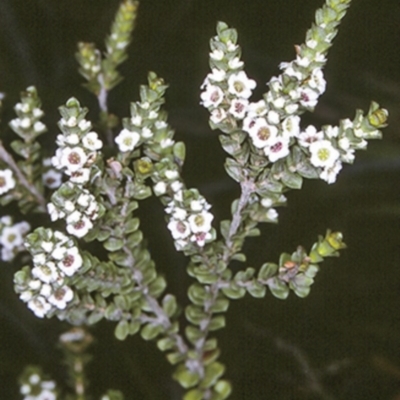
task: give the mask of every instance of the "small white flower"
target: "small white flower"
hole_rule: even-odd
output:
[[[35,373],[29,376],[29,383],[33,385],[35,385],[39,384],[39,383],[41,379],[39,375]]]
[[[210,58],[212,58],[214,60],[219,61],[223,59],[224,55],[223,51],[218,49],[214,49],[210,54]]]
[[[320,140],[310,144],[309,148],[311,155],[310,161],[314,166],[318,167],[329,168],[333,166],[338,158],[340,154],[339,154],[338,150],[333,147],[331,142],[327,140]]]
[[[102,148],[103,144],[101,140],[100,141],[96,132],[88,132],[82,139],[82,143],[85,148],[92,151],[98,150]]]
[[[166,193],[167,185],[162,181],[159,182],[155,184],[153,189],[156,196],[160,196]]]
[[[253,79],[249,79],[244,71],[239,72],[231,75],[228,79],[228,92],[238,97],[247,99],[252,95],[252,90],[256,87],[256,83]]]
[[[212,85],[206,85],[206,90],[201,93],[201,103],[205,108],[214,107],[218,107],[218,105],[222,102],[223,98],[223,92],[220,87]]]
[[[59,275],[56,268],[54,263],[52,262],[47,262],[46,264],[38,265],[40,266],[35,266],[32,270],[32,276],[33,276],[43,282],[49,284],[47,283],[55,282],[59,277]]]
[[[44,241],[41,243],[41,247],[46,253],[50,253],[53,250],[54,246],[53,242],[49,241]]]
[[[322,132],[317,132],[316,128],[314,126],[310,125],[305,130],[305,131],[300,133],[298,138],[298,142],[301,146],[305,147],[309,147],[311,143],[322,140],[323,136]]]
[[[226,72],[224,70],[216,69],[218,68],[213,68],[211,73],[208,74],[207,77],[210,80],[208,81],[220,82],[224,80],[226,76]]]
[[[227,115],[224,109],[220,108],[217,108],[213,110],[212,109],[210,119],[214,124],[218,124],[224,120],[227,116]]]
[[[300,98],[299,103],[303,106],[309,108],[315,107],[318,102],[319,94],[315,91],[311,89],[305,88],[303,88],[300,93]]]
[[[70,172],[74,172],[79,170],[83,167],[87,160],[87,155],[81,147],[75,147],[73,148],[65,147],[62,151],[61,159],[60,162],[62,166],[66,168]]]
[[[320,178],[330,184],[334,183],[336,180],[337,175],[340,171],[342,168],[342,164],[340,161],[336,161],[332,166],[324,168],[320,175]]]
[[[276,136],[279,130],[274,126],[268,124],[264,118],[258,118],[252,126],[248,131],[248,132],[252,139],[254,146],[258,148],[263,148],[267,146]]]
[[[285,105],[285,99],[283,97],[279,97],[277,98],[273,100],[272,101],[272,105],[273,103],[274,107],[280,109],[284,107]]]
[[[54,290],[52,295],[48,298],[49,303],[50,303],[55,306],[59,309],[65,309],[68,302],[70,302],[73,298],[73,291],[68,286],[64,286]]]
[[[278,218],[278,214],[276,210],[272,208],[271,208],[267,211],[266,215],[268,219],[272,222],[277,222]]]
[[[175,141],[170,138],[165,138],[160,141],[160,147],[163,149],[165,149],[174,145]]]
[[[140,115],[136,115],[131,117],[131,123],[135,126],[141,126],[142,122],[142,117]]]
[[[75,209],[75,203],[70,200],[65,200],[64,204],[63,205],[64,210],[68,212],[69,213],[73,212]]]
[[[350,142],[348,138],[347,137],[343,137],[338,140],[338,145],[341,149],[346,150],[348,150],[350,147]]]
[[[309,47],[311,49],[317,48],[316,47],[318,43],[316,40],[312,39],[308,39],[306,42],[307,47]]]
[[[178,171],[174,170],[169,170],[165,171],[165,177],[169,180],[173,180],[178,178],[179,176],[179,175]]]
[[[33,400],[56,400],[56,394],[53,392],[48,390],[44,390],[38,395],[34,397],[36,398],[32,399]],[[25,400],[27,400],[26,398]]]
[[[83,168],[78,171],[73,171],[75,172],[70,173],[70,182],[72,182],[78,184],[83,184],[89,181],[90,177],[90,168]]]
[[[37,121],[36,123],[35,121],[33,128],[36,133],[41,133],[46,131],[46,127],[41,121]]]
[[[180,191],[181,190],[183,186],[182,182],[176,181],[175,181],[171,183],[171,188],[175,193]]]
[[[198,200],[192,200],[190,203],[190,207],[192,211],[201,211],[203,209],[205,201],[203,200],[205,199],[202,199]]]
[[[78,125],[80,130],[82,131],[86,131],[90,129],[91,129],[92,125],[90,121],[84,119],[80,121]]]
[[[117,143],[118,147],[121,152],[125,152],[132,151],[140,140],[140,135],[136,132],[129,131],[128,129],[123,129],[115,139],[116,144]]]
[[[49,170],[45,172],[42,176],[42,180],[44,185],[49,188],[51,189],[55,189],[59,187],[61,185],[62,181],[62,174],[59,172],[53,169],[49,169]]]
[[[52,221],[55,221],[61,218],[63,218],[65,217],[65,213],[62,211],[58,210],[54,204],[52,203],[48,203],[47,205],[47,209],[49,214]]]
[[[155,110],[151,110],[148,115],[149,120],[150,119],[154,119],[158,118],[158,114],[159,115]]]
[[[300,72],[295,70],[293,67],[292,63],[291,63],[287,66],[286,66],[283,73],[288,76],[294,78],[299,81],[301,81],[303,78],[303,74]]]
[[[202,247],[204,246],[206,241],[212,239],[212,236],[210,232],[198,232],[191,236],[190,239],[191,241],[196,243],[198,246]]]
[[[79,138],[78,134],[74,133],[72,133],[65,136],[64,137],[64,143],[66,143],[70,145],[76,145],[80,142],[80,138]]]
[[[62,246],[59,246],[55,248],[51,255],[55,260],[59,260],[63,259],[67,250],[67,248]]]
[[[1,195],[7,192],[15,187],[16,183],[13,177],[13,173],[10,169],[6,169],[4,170],[0,170],[0,195]]]
[[[83,262],[82,258],[77,247],[74,247],[67,249],[64,254],[63,258],[57,265],[58,267],[65,275],[70,276],[74,275],[77,270],[82,266]]]
[[[77,203],[83,207],[87,208],[89,204],[92,199],[93,196],[87,193],[81,193],[78,198],[77,201]]]
[[[294,103],[286,105],[284,109],[287,114],[294,114],[298,109],[298,104],[295,104]]]
[[[85,216],[82,216],[78,221],[69,223],[67,222],[67,226],[66,228],[68,233],[75,236],[79,238],[84,237],[90,230],[93,226],[93,225],[89,218]]]
[[[311,77],[308,81],[308,85],[313,89],[315,90],[320,94],[324,93],[326,88],[326,81],[325,81],[322,69],[318,68],[312,70]]]
[[[51,306],[42,296],[38,296],[38,297],[31,299],[27,304],[28,308],[32,310],[35,315],[40,318],[42,318],[50,311],[51,307]]]
[[[0,239],[0,243],[4,248],[11,249],[21,246],[23,243],[24,239],[19,228],[15,225],[13,226],[7,226],[2,229]]]
[[[300,117],[298,116],[288,116],[282,123],[283,132],[283,136],[290,137],[296,137],[299,135],[300,131]]]
[[[191,233],[189,224],[185,221],[179,220],[171,220],[168,224],[168,228],[170,231],[172,235],[175,240],[184,239],[188,237],[190,233]]]
[[[52,286],[48,284],[44,283],[46,284],[43,284],[40,290],[39,294],[45,298],[47,299],[51,294],[52,292]]]
[[[241,68],[244,64],[245,63],[238,58],[239,57],[234,57],[234,58],[228,61],[228,67],[233,70]]]
[[[330,137],[330,139],[338,136],[339,132],[339,130],[337,126],[334,127],[330,125],[325,127],[324,132],[329,139]]]
[[[340,158],[341,160],[342,161],[348,163],[353,163],[355,159],[355,150],[351,148],[347,150],[345,154],[341,154]]]
[[[301,57],[298,55],[297,54],[296,61],[297,65],[298,65],[302,67],[306,67],[305,68],[309,66],[311,61],[306,57]]]
[[[38,253],[33,256],[32,260],[35,266],[42,265],[44,265],[46,262],[46,254],[44,253]]]
[[[172,216],[174,219],[183,221],[187,216],[187,211],[185,209],[178,207],[176,209],[175,207],[173,214],[172,212]]]
[[[277,125],[280,121],[280,115],[276,111],[272,110],[268,112],[267,117],[267,121],[271,124]]]
[[[248,116],[255,117],[260,117],[266,115],[266,114],[268,110],[266,104],[267,103],[263,100],[261,100],[259,101],[254,103],[250,103],[248,106]]]
[[[204,211],[198,214],[193,214],[189,216],[188,220],[190,227],[191,231],[196,234],[196,233],[203,232],[207,232],[211,230],[211,223],[213,219],[214,218],[212,214],[206,211]]]
[[[229,111],[230,114],[237,119],[242,119],[245,117],[248,104],[248,100],[237,99],[233,99],[230,106]]]
[[[30,128],[31,124],[31,122],[30,118],[26,117],[20,120],[20,127],[24,129],[26,129]]]
[[[141,132],[141,136],[146,139],[148,139],[152,137],[153,137],[153,132],[147,127],[143,127],[142,131]]]
[[[167,128],[168,124],[164,121],[157,120],[154,125],[157,130],[159,130]]]
[[[284,137],[279,136],[275,136],[269,143],[268,146],[264,148],[264,152],[268,157],[270,162],[274,162],[278,160],[279,159],[286,157],[289,153],[289,139]]]
[[[230,40],[226,43],[227,49],[230,53],[231,52],[235,51],[238,47],[239,46],[233,43]]]
[[[32,291],[26,290],[28,291],[25,291],[21,292],[20,296],[19,297],[23,302],[27,302],[32,299],[33,295]]]

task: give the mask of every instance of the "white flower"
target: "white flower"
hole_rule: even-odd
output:
[[[318,42],[316,40],[312,39],[308,39],[306,42],[307,47],[312,48],[310,49],[314,49],[317,46]]]
[[[83,167],[87,160],[87,155],[81,147],[72,147],[74,148],[65,147],[62,151],[60,162],[61,166],[66,168],[70,172],[74,172],[79,170]]]
[[[0,244],[4,247],[8,249],[13,249],[13,248],[21,246],[23,243],[24,238],[19,228],[15,225],[11,226],[7,226],[3,228],[1,233],[0,240]]]
[[[174,192],[178,192],[182,189],[183,185],[182,182],[176,181],[175,181],[171,183],[171,188],[173,191]]]
[[[90,177],[90,169],[88,168],[82,168],[78,171],[75,171],[70,174],[70,182],[76,183],[79,184],[83,184],[89,181]]]
[[[320,175],[320,178],[330,184],[334,183],[336,180],[337,175],[342,168],[342,164],[340,161],[336,161],[332,166],[324,168]]]
[[[174,219],[183,221],[185,218],[186,220],[187,212],[185,209],[178,207],[176,207],[173,212],[172,215],[172,216]]]
[[[90,121],[84,119],[80,121],[78,125],[80,130],[82,131],[86,131],[90,129],[91,129],[92,125]]]
[[[159,115],[155,110],[151,110],[148,115],[149,120],[150,119],[154,119],[158,118],[158,114]]]
[[[203,209],[205,201],[203,200],[205,199],[202,199],[198,200],[192,200],[190,203],[190,207],[192,211],[201,211]]]
[[[61,218],[63,218],[65,217],[65,213],[62,211],[58,210],[54,204],[52,203],[48,203],[47,205],[47,209],[49,214],[52,221],[55,221]]]
[[[77,270],[82,266],[83,262],[82,258],[77,247],[71,247],[65,251],[63,259],[57,264],[58,267],[65,275],[70,276],[74,275]]]
[[[62,181],[62,174],[59,172],[53,169],[49,169],[49,170],[45,172],[42,176],[42,180],[44,185],[49,188],[51,189],[55,189],[59,187],[61,185]]]
[[[196,233],[203,232],[207,232],[211,230],[211,223],[213,219],[214,218],[212,214],[206,211],[203,211],[202,213],[190,215],[188,219],[191,231],[196,234]]]
[[[256,82],[253,80],[248,78],[244,70],[232,75],[228,78],[228,91],[232,94],[238,97],[248,99],[251,95],[253,90],[256,86]]]
[[[64,286],[54,290],[52,295],[48,298],[49,303],[50,303],[55,306],[59,309],[65,309],[68,302],[70,302],[73,298],[73,292],[68,286]]]
[[[102,148],[103,144],[101,140],[100,141],[96,132],[88,132],[82,139],[82,143],[85,148],[93,151],[98,150]]]
[[[268,157],[270,162],[274,162],[278,160],[279,159],[286,157],[289,153],[289,139],[284,137],[279,136],[275,136],[270,142],[267,147],[264,148],[264,152]]]
[[[237,119],[243,119],[245,116],[248,104],[248,100],[237,99],[233,99],[230,106],[229,111],[230,114]]]
[[[164,121],[157,120],[154,125],[157,130],[159,130],[167,128],[168,124]],[[143,133],[142,134],[143,136]]]
[[[336,126],[334,127],[330,125],[325,127],[324,132],[328,138],[333,138],[338,136],[339,132],[339,128]]]
[[[210,58],[215,59],[213,60],[219,61],[223,59],[224,55],[223,51],[218,49],[214,49],[210,54]]]
[[[16,183],[13,177],[13,173],[10,169],[6,169],[4,170],[0,170],[0,195],[1,195],[7,192],[15,187]]]
[[[165,177],[169,180],[173,180],[178,178],[179,176],[179,175],[178,171],[174,170],[169,170],[165,171]]]
[[[206,241],[212,239],[212,236],[210,232],[198,232],[191,236],[190,239],[192,242],[196,242],[197,245],[201,247],[203,247]]]
[[[271,208],[267,211],[266,215],[268,219],[272,222],[277,222],[278,218],[278,214],[276,210],[272,208]]]
[[[206,85],[206,90],[201,93],[201,103],[205,108],[214,107],[218,107],[218,105],[222,102],[223,98],[223,92],[220,87],[212,85]]]
[[[348,163],[353,163],[355,158],[355,153],[354,155],[355,150],[353,149],[348,149],[345,154],[342,154],[340,158],[341,160],[342,161]]]
[[[304,132],[301,132],[298,138],[298,142],[301,146],[305,147],[309,147],[311,143],[322,140],[323,136],[322,132],[317,132],[316,128],[314,126],[310,125],[311,126],[308,126]]]
[[[213,68],[212,71],[212,73],[208,74],[207,77],[210,81],[220,82],[224,80],[226,76],[226,72],[224,70],[216,69],[218,68]]]
[[[32,310],[35,315],[40,318],[43,318],[51,308],[51,305],[46,301],[44,297],[40,296],[37,296],[37,297],[30,300],[27,304],[28,308]]]
[[[117,143],[118,147],[121,152],[125,152],[132,151],[140,140],[140,136],[139,133],[131,131],[127,129],[123,129],[115,139],[116,144]]]
[[[319,94],[315,91],[311,89],[305,88],[303,88],[300,93],[300,97],[299,102],[302,106],[309,108],[315,107],[318,101]]]
[[[283,136],[292,137],[296,137],[299,135],[300,131],[300,117],[298,116],[288,116],[282,123],[283,132]]]
[[[227,49],[230,53],[231,52],[235,51],[238,47],[238,45],[233,43],[230,40],[226,43]]]
[[[140,115],[136,115],[131,117],[131,123],[135,126],[140,126],[142,123],[142,117]]]
[[[67,232],[79,238],[84,237],[90,230],[93,226],[93,225],[89,218],[85,216],[80,216],[79,220],[75,220],[75,215],[74,213],[67,217],[66,223],[67,221],[67,226],[66,228]],[[74,218],[71,218],[69,222],[68,218],[74,214]]]
[[[348,150],[350,147],[350,142],[348,138],[347,137],[343,137],[338,140],[338,145],[341,149],[346,150]]]
[[[56,400],[56,395],[54,392],[47,390],[42,390],[40,394],[39,392],[39,395],[35,396],[34,400]]]
[[[231,69],[237,69],[241,68],[244,64],[238,57],[234,57],[234,58],[228,61],[228,67]]]
[[[53,249],[54,247],[54,243],[50,241],[43,241],[40,246],[46,253],[50,253]]]
[[[331,142],[327,140],[320,140],[310,144],[309,148],[311,155],[310,160],[313,166],[319,167],[328,168],[333,166],[336,161],[339,157],[339,151],[333,147]]]
[[[279,97],[277,98],[273,100],[272,101],[272,105],[273,103],[274,107],[280,109],[284,107],[285,103],[285,99],[283,97]]]
[[[306,57],[301,57],[298,55],[297,54],[296,61],[297,65],[302,66],[300,67],[305,67],[305,68],[309,66],[310,64],[310,60]]]
[[[218,124],[222,121],[227,117],[227,115],[224,109],[220,108],[217,108],[213,110],[212,109],[210,119],[214,124]]]
[[[34,127],[33,128],[36,133],[41,133],[46,131],[46,126],[40,121],[38,121],[34,123]]]
[[[308,85],[313,89],[314,89],[320,94],[324,93],[326,88],[326,81],[325,81],[322,69],[318,68],[312,70],[311,77],[308,81]]]
[[[170,138],[165,138],[160,141],[160,147],[163,149],[165,149],[174,145],[175,141]]]
[[[154,185],[153,189],[156,196],[160,196],[166,193],[167,186],[166,186],[165,182],[161,181],[160,181],[155,184],[157,185]]]
[[[258,148],[263,148],[267,146],[273,139],[277,135],[278,129],[274,126],[268,124],[264,118],[258,118],[252,126],[248,131],[249,135],[251,136],[254,146]]]
[[[59,277],[55,264],[52,262],[47,262],[47,263],[39,266],[35,266],[32,270],[32,275],[36,278],[45,283],[48,283],[55,282]]]
[[[260,117],[266,115],[267,111],[267,108],[266,103],[264,100],[260,100],[260,101],[254,103],[250,103],[248,106],[248,116],[255,117]]]
[[[280,121],[280,114],[273,110],[270,110],[267,115],[267,121],[271,124],[277,125]]]
[[[287,114],[294,114],[298,109],[298,104],[293,103],[291,104],[287,104],[284,109]]]
[[[147,127],[143,127],[142,131],[141,132],[141,136],[146,139],[151,138],[153,136],[153,132]]]
[[[168,224],[168,228],[170,231],[172,235],[175,240],[187,238],[191,232],[190,229],[189,223],[185,221],[177,220],[171,220]]]

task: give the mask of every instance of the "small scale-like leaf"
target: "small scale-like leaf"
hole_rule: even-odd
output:
[[[226,324],[225,317],[226,316],[220,315],[219,315],[212,318],[209,325],[209,330],[212,331],[218,330],[224,328]]]
[[[178,381],[180,385],[186,389],[190,388],[194,386],[200,381],[199,375],[189,370],[188,370],[184,364],[180,364],[177,368],[173,375],[173,378]]]
[[[272,277],[276,275],[278,271],[278,265],[277,265],[273,263],[264,263],[261,267],[261,268],[258,274],[258,279],[265,281]]]
[[[274,296],[280,299],[285,299],[288,297],[289,293],[289,287],[277,277],[274,278],[269,280],[268,285],[271,292]]]
[[[125,340],[129,333],[129,324],[127,320],[121,320],[117,325],[114,332],[115,335],[118,340]]]
[[[227,381],[223,380],[219,380],[214,387],[214,390],[221,396],[221,400],[228,398],[232,391],[232,389],[231,384]]]
[[[105,241],[104,244],[105,249],[111,252],[113,252],[119,250],[124,246],[124,242],[122,239],[118,238],[111,237]]]
[[[154,325],[150,323],[146,325],[145,325],[140,332],[143,339],[146,340],[151,340],[157,337],[162,330],[162,326],[158,325]]]
[[[201,384],[199,385],[203,388],[207,388],[212,387],[223,374],[224,374],[225,370],[225,366],[221,363],[217,362],[214,362],[206,366],[205,371],[205,376],[202,380]]]

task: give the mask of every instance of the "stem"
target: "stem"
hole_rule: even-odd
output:
[[[98,81],[100,85],[100,91],[98,95],[97,95],[99,106],[100,109],[102,113],[104,113],[107,118],[109,114],[107,100],[108,102],[108,91],[105,86],[103,74],[99,74],[98,77]],[[107,120],[106,121],[105,130],[105,134],[107,142],[110,147],[113,147],[114,144],[113,139],[113,134],[112,130],[108,127]]]
[[[19,183],[27,189],[31,194],[39,205],[41,213],[46,211],[46,201],[42,194],[38,190],[34,184],[29,183],[25,176],[22,172],[13,158],[7,151],[0,140],[0,159],[10,167],[17,176]]]

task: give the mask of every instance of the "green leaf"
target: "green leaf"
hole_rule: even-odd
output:
[[[221,315],[220,315],[212,318],[209,324],[209,330],[212,331],[218,330],[224,328],[226,324],[225,316]]]
[[[119,250],[124,246],[124,242],[122,239],[118,238],[111,237],[105,241],[104,244],[105,249],[111,252],[113,252]]]
[[[200,381],[199,375],[188,370],[184,364],[180,364],[177,368],[173,375],[173,378],[178,381],[181,386],[186,389],[190,388],[194,386]]]
[[[162,302],[162,305],[163,309],[169,317],[171,317],[176,313],[177,309],[177,302],[175,296],[171,295],[172,294],[167,294],[164,298]]]
[[[184,360],[185,356],[178,352],[174,352],[172,353],[168,353],[166,357],[170,364],[175,365],[183,360]]]
[[[231,221],[229,220],[222,220],[220,224],[220,230],[222,235],[226,240],[229,236],[229,229],[230,231]]]
[[[125,233],[130,233],[134,232],[139,228],[140,222],[138,218],[132,218],[126,222],[124,229]]]
[[[281,181],[288,187],[294,189],[300,189],[302,186],[303,179],[300,175],[296,173],[292,173],[286,170],[282,175],[281,177]]]
[[[212,311],[214,313],[226,312],[228,310],[229,306],[229,301],[227,298],[223,298],[223,297],[216,300],[214,305],[211,306],[210,311]]]
[[[193,305],[188,305],[185,310],[185,315],[187,320],[193,324],[198,325],[200,325],[202,321],[206,320],[208,315],[208,314],[203,311],[199,306]]]
[[[206,366],[205,371],[205,375],[201,382],[200,387],[205,388],[211,388],[224,373],[225,371],[225,367],[222,363],[216,362],[214,362]]]
[[[196,304],[197,305],[203,305],[207,296],[207,294],[203,286],[197,283],[191,285],[188,290],[188,296],[192,303]]]
[[[157,337],[163,329],[163,327],[159,325],[154,325],[150,323],[149,323],[142,328],[141,332],[140,332],[143,339],[149,341],[147,340],[151,340]]]
[[[203,391],[202,391],[198,389],[192,389],[184,395],[183,400],[203,400]]]
[[[127,238],[127,242],[128,246],[132,249],[136,247],[142,242],[143,236],[142,232],[138,230],[137,229],[134,233],[130,234]]]
[[[278,271],[278,265],[277,265],[273,263],[264,263],[261,267],[259,272],[258,275],[258,279],[263,280],[261,281],[266,281],[270,278],[276,275]]]
[[[133,320],[135,321],[131,321],[129,325],[129,334],[132,335],[136,334],[140,329],[141,325],[140,321],[138,320]]]
[[[272,294],[276,297],[280,299],[285,299],[288,297],[289,293],[289,289],[287,285],[278,278],[276,277],[274,278],[269,280],[268,283],[269,288]]]
[[[198,340],[203,337],[203,333],[196,327],[189,325],[185,328],[185,333],[187,338],[188,338],[191,343],[195,344],[197,341]]]
[[[121,320],[117,325],[114,332],[115,336],[118,340],[125,340],[129,333],[129,324],[127,320]]]
[[[166,282],[164,278],[165,277],[159,276],[149,285],[149,290],[150,294],[157,298],[165,289],[166,287]]]
[[[246,289],[238,287],[234,282],[231,282],[230,286],[226,288],[223,288],[222,291],[228,298],[233,299],[238,299],[244,297],[246,293]]]
[[[165,337],[167,338],[163,338],[157,341],[157,347],[162,351],[166,351],[174,348],[175,346],[175,342],[171,338]]]
[[[266,287],[262,285],[256,281],[253,281],[251,285],[246,287],[249,294],[256,298],[261,298],[265,297],[266,291]]]
[[[219,380],[214,387],[214,390],[221,396],[221,400],[228,398],[232,391],[232,389],[231,385],[228,381],[224,380]]]
[[[224,165],[226,171],[231,178],[238,182],[244,181],[243,180],[243,168],[241,165],[231,158],[227,158]]]

